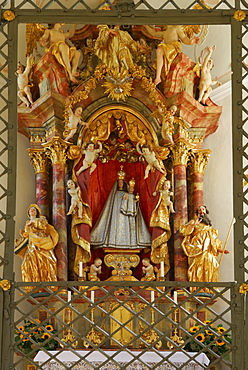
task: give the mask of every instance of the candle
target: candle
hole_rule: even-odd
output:
[[[152,289],[151,294],[151,302],[154,302],[155,294],[155,293]]]
[[[91,291],[91,300],[93,304],[94,302],[94,291]]]
[[[83,277],[83,263],[81,260],[79,263],[79,276],[80,278]]]
[[[67,301],[70,302],[71,300],[71,291],[68,291],[68,297]]]
[[[177,291],[174,291],[174,296],[173,297],[175,304],[179,303],[177,301]]]
[[[160,264],[160,276],[163,277],[164,277],[164,261],[161,261]]]

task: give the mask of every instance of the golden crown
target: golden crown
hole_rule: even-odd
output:
[[[129,182],[129,186],[134,187],[135,185],[135,180],[133,177]]]
[[[120,166],[120,169],[117,173],[117,179],[120,180],[120,179],[124,180],[126,175],[126,174],[123,170],[123,166]]]

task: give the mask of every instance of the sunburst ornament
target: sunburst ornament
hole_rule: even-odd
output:
[[[133,83],[133,79],[131,76],[127,75],[119,75],[115,76],[107,76],[105,77],[105,81],[102,86],[106,89],[104,93],[113,100],[117,100],[119,103],[120,99],[125,101],[127,97],[131,95],[131,91],[133,90],[132,83]]]

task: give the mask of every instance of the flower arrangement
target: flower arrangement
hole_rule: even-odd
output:
[[[204,324],[208,327],[204,327],[197,325],[193,326],[189,328],[189,333],[187,338],[193,338],[183,347],[190,352],[197,352],[203,350],[209,357],[213,357],[213,352],[220,356],[225,353],[230,349],[230,345],[232,341],[230,334],[226,333],[226,330],[221,324],[214,327],[211,321],[204,321]],[[205,351],[203,345],[208,346]],[[211,349],[212,353],[209,351]]]
[[[15,332],[16,336],[15,337],[15,341],[18,348],[23,354],[28,354],[37,347],[37,352],[40,348],[44,348],[50,350],[56,349],[60,345],[56,340],[52,338],[52,334],[55,334],[56,332],[52,325],[48,324],[39,326],[40,322],[37,318],[34,321],[24,320],[24,325],[18,327]],[[32,354],[33,355],[37,354],[35,350]]]

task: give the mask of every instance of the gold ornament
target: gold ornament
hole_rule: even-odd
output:
[[[9,280],[5,279],[4,279],[0,281],[0,285],[3,290],[6,291],[10,289],[11,288],[11,284]]]
[[[243,21],[246,17],[246,16],[245,12],[241,10],[237,10],[234,14],[233,18],[234,16],[234,20],[235,19],[238,21]]]
[[[245,293],[248,292],[248,285],[244,283],[240,285],[239,289],[239,293],[243,294],[247,294]]]
[[[3,18],[8,21],[11,21],[15,19],[15,15],[12,11],[8,10],[9,11],[5,11],[3,14]]]

